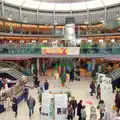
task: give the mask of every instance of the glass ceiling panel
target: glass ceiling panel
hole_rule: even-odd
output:
[[[103,1],[105,5],[110,5],[120,3],[120,0],[101,0]]]
[[[86,2],[86,4],[89,10],[90,9],[100,7],[104,7],[104,5],[101,0],[94,0],[92,1]]]
[[[87,9],[85,2],[80,2],[82,3],[72,3],[71,6],[71,10],[83,10]]]
[[[63,3],[65,4],[60,3],[58,4],[56,4],[56,9],[54,10],[61,11],[66,11],[70,10],[70,3]]]
[[[39,1],[27,0],[26,1],[23,5],[23,7],[26,7],[38,9],[38,8],[40,4],[40,2]],[[17,1],[18,0],[16,0],[16,1]]]
[[[55,6],[55,3],[49,3],[41,2],[39,9],[44,10],[54,10]]]
[[[25,0],[6,0],[4,1],[12,4],[21,6]]]

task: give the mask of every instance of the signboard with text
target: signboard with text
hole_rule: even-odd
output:
[[[80,51],[80,48],[78,47],[43,47],[42,50],[42,55],[79,55]]]

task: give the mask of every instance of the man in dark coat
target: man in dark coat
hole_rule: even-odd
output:
[[[82,101],[81,99],[77,106],[77,114],[79,117],[79,119],[77,120],[82,120],[81,111],[82,107],[83,109]]]
[[[45,80],[44,85],[44,89],[47,90],[49,89],[49,84],[47,80]]]
[[[15,117],[17,117],[17,109],[18,111],[17,99],[15,98],[13,98],[12,109],[14,113],[15,111]]]
[[[120,105],[120,91],[118,92],[117,93],[115,97],[115,104],[118,109],[118,111],[117,111],[119,115]]]
[[[90,94],[92,97],[94,92],[95,94],[95,84],[93,80],[90,85],[90,88],[91,90]]]

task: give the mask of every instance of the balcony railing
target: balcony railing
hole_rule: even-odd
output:
[[[68,50],[67,49],[69,48],[69,51],[73,53],[69,53],[69,55],[74,55],[75,52],[75,55],[86,54],[105,54],[103,55],[108,54],[120,54],[120,46],[118,45],[114,47],[76,47],[80,49],[75,49],[75,47],[59,47],[57,48],[61,48],[60,49],[57,49],[53,47],[44,47],[40,45],[42,44],[28,44],[24,45],[18,44],[8,44],[4,45],[0,45],[0,54],[18,54],[16,55],[21,54],[35,54],[46,55],[50,54],[49,55],[53,54],[56,55],[63,55],[58,53],[60,53],[61,52],[62,54],[61,49],[62,48],[65,48],[67,53]],[[44,52],[46,48],[48,53],[49,54],[45,53],[43,54],[43,50]],[[59,50],[59,52],[56,51]],[[51,53],[49,52],[52,51]],[[63,54],[66,55],[68,54]],[[77,54],[76,52],[77,50]],[[64,53],[64,50],[63,51]]]

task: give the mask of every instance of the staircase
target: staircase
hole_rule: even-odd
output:
[[[23,75],[24,75],[24,72],[28,72],[27,71],[18,65],[12,62],[4,62],[0,61],[0,73],[1,73],[5,74],[4,73],[8,74],[14,78],[16,80],[21,80]],[[30,75],[29,72],[27,76],[29,81],[33,81],[33,75]]]

